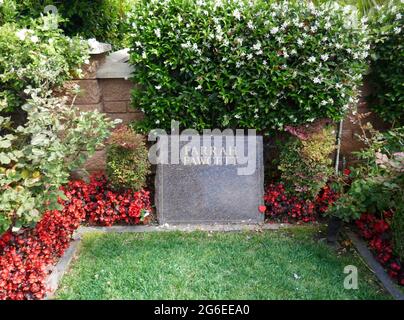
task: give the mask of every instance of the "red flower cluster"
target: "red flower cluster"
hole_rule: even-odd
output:
[[[331,206],[338,198],[338,193],[333,190],[330,186],[326,185],[326,187],[325,185],[317,196],[315,200],[316,211],[320,214],[322,214],[326,212],[330,205]]]
[[[70,182],[64,192],[70,196],[83,201],[86,220],[90,224],[106,226],[111,226],[116,223],[133,224],[138,224],[147,222],[150,218],[151,209],[150,196],[150,192],[143,190],[138,192],[128,191],[121,193],[113,192],[108,186],[108,182],[104,175],[95,175],[90,178],[90,182],[86,183],[82,181],[78,181]]]
[[[81,201],[73,198],[71,198],[64,203],[65,207],[62,211],[50,211],[46,212],[41,221],[32,229],[27,229],[18,234],[14,234],[7,232],[0,237],[0,300],[10,299],[12,300],[35,299],[40,299],[44,297],[46,289],[45,286],[45,279],[47,275],[47,267],[55,263],[68,247],[73,233],[79,226],[85,215]]]
[[[60,211],[50,211],[46,212],[40,222],[33,229],[26,229],[17,234],[7,232],[0,236],[0,300],[11,299],[11,300],[40,299],[46,295],[45,280],[49,271],[48,267],[56,263],[68,247],[73,233],[84,219],[91,223],[109,226],[117,222],[123,222],[134,224],[144,222],[151,211],[149,193],[145,191],[135,192],[128,191],[122,194],[118,194],[108,190],[107,180],[102,176],[93,176],[90,183],[79,181],[71,182],[63,189],[67,199],[66,201],[58,200],[65,207]]]
[[[315,201],[303,200],[295,196],[288,195],[282,183],[276,185],[270,184],[264,196],[265,208],[259,208],[260,212],[265,213],[268,218],[277,220],[285,223],[296,222],[300,223],[315,222],[318,218],[319,214],[324,213],[327,209],[336,199],[338,195],[327,186],[324,187]]]
[[[267,189],[264,199],[266,206],[266,210],[265,212],[268,218],[279,220],[286,223],[299,221],[306,222],[315,221],[315,207],[313,203],[309,201],[300,200],[295,196],[288,196],[285,191],[283,184],[273,185],[271,184]]]
[[[377,219],[374,215],[368,214],[362,214],[361,218],[355,222],[362,237],[367,241],[370,248],[375,254],[378,261],[387,269],[390,276],[398,281],[400,285],[404,286],[404,266],[400,261],[398,257],[394,255],[391,237],[391,230],[388,221],[392,215],[392,211],[384,212],[382,219]]]

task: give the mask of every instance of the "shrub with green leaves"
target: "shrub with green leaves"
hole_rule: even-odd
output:
[[[404,260],[404,210],[395,213],[393,217],[392,226],[391,226],[393,233],[394,247],[396,254],[400,257],[403,262]]]
[[[145,119],[138,128],[146,131],[156,127],[168,129],[172,120],[178,120],[182,128],[255,128],[259,130],[279,129],[289,124],[301,124],[320,118],[340,119],[356,99],[358,86],[365,71],[369,47],[367,29],[363,21],[357,19],[351,7],[341,7],[334,3],[321,4],[318,8],[308,1],[279,1],[275,2],[260,0],[253,1],[187,0],[139,0],[135,5],[130,19],[132,27],[131,42],[131,62],[135,67],[132,79],[137,85],[133,92],[133,105],[145,112]]]
[[[18,231],[21,227],[34,225],[46,210],[60,209],[58,202],[58,197],[64,198],[63,192],[59,190],[60,186],[68,182],[70,172],[82,165],[89,155],[93,154],[95,150],[107,138],[114,123],[106,119],[104,115],[97,112],[80,113],[78,109],[66,104],[66,98],[59,98],[51,97],[49,92],[45,92],[40,89],[27,89],[26,94],[30,96],[23,108],[27,115],[26,123],[15,128],[9,117],[0,116],[0,130],[2,134],[0,138],[0,234],[12,227],[14,231]],[[7,109],[7,102],[3,98],[0,102],[0,112]]]
[[[0,99],[7,99],[7,109],[2,111],[11,111],[23,105],[26,100],[31,97],[24,91],[27,87],[40,88],[45,92],[56,87],[62,86],[65,81],[70,79],[74,76],[81,76],[81,65],[89,59],[88,48],[87,42],[79,38],[70,38],[64,35],[62,30],[54,28],[53,17],[46,16],[35,20],[31,20],[29,24],[24,27],[15,23],[6,23],[0,27]]]
[[[397,126],[404,125],[404,57],[403,53],[404,49],[404,3],[399,1],[391,1],[377,10],[371,20],[372,40],[371,70],[370,77],[372,88],[369,104],[370,108],[380,115],[382,119]]]
[[[137,134],[130,128],[126,126],[122,126],[113,132],[108,142],[107,153],[107,167],[106,169],[109,182],[113,188],[117,190],[128,189],[139,191],[145,187],[147,177],[150,172],[150,164],[148,160],[148,150],[145,144],[143,136]]]
[[[334,184],[334,189],[340,192],[340,197],[327,212],[328,215],[336,216],[348,222],[349,221],[359,219],[362,213],[380,214],[381,212],[392,210],[397,216],[395,225],[398,227],[393,227],[393,233],[401,234],[402,230],[402,221],[398,221],[403,214],[404,206],[404,127],[393,129],[383,133],[377,131],[372,128],[369,123],[363,127],[364,134],[360,137],[366,145],[364,149],[356,153],[357,158],[360,164],[353,168],[349,177],[351,181],[345,182],[346,179],[339,179]]]
[[[332,173],[332,161],[330,156],[335,149],[335,136],[333,127],[327,127],[325,128],[319,128],[316,131],[306,135],[298,134],[298,137],[293,137],[283,146],[280,155],[279,164],[278,168],[281,173],[281,181],[289,194],[296,195],[305,200],[314,200],[317,195],[327,182]],[[292,128],[288,128],[291,133],[297,133]]]
[[[4,9],[0,9],[0,25],[2,20],[14,22],[15,20],[22,21],[32,18],[37,18],[44,14],[45,6],[52,5],[56,7],[59,15],[64,19],[60,21],[60,28],[69,36],[74,36],[79,35],[86,39],[95,38],[99,41],[111,43],[116,48],[120,48],[126,45],[125,40],[125,32],[127,29],[127,19],[126,12],[130,10],[131,3],[136,0],[95,0],[91,1],[73,0],[66,1],[60,0],[3,0]]]

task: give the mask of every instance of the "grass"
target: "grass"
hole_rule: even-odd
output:
[[[313,227],[293,228],[293,231],[228,233],[204,233],[200,232],[186,233],[181,232],[110,234],[92,233],[84,235],[79,257],[63,280],[57,294],[57,299],[389,299],[388,295],[381,290],[374,277],[355,253],[349,250],[342,254],[338,254],[324,243],[315,240],[317,229]],[[343,286],[345,275],[342,271],[346,265],[356,265],[359,271],[359,290],[346,290]]]

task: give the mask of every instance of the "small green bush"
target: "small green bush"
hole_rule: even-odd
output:
[[[340,193],[340,198],[328,209],[327,214],[338,217],[348,222],[357,219],[365,212],[377,215],[385,211],[391,210],[397,214],[396,222],[397,234],[401,234],[401,226],[402,221],[398,221],[402,215],[404,208],[404,127],[393,129],[383,133],[376,131],[369,124],[361,127],[366,135],[361,136],[362,141],[366,144],[366,148],[356,153],[359,164],[351,168],[352,172],[349,176],[349,182],[345,178],[339,179],[335,182],[333,187]]]
[[[296,195],[304,199],[314,200],[317,195],[327,182],[332,173],[332,161],[330,155],[335,149],[335,135],[332,127],[326,127],[306,135],[297,135],[301,138],[293,137],[283,147],[280,156],[278,169],[281,171],[281,180],[285,187],[287,192],[291,194]],[[297,132],[291,128],[288,128],[293,133]]]
[[[356,99],[357,88],[365,71],[369,47],[367,29],[363,21],[358,21],[350,8],[328,3],[317,7],[308,1],[229,1],[139,0],[135,5],[130,19],[132,28],[131,41],[131,61],[134,66],[133,81],[138,85],[133,92],[133,105],[145,112],[145,120],[138,128],[146,131],[156,127],[170,129],[171,120],[179,120],[181,128],[255,128],[259,130],[279,129],[289,124],[301,124],[320,118],[340,119]]]
[[[372,86],[371,94],[369,97],[369,107],[384,119],[384,120],[397,126],[404,125],[404,57],[403,53],[404,49],[404,3],[397,1],[388,1],[388,3],[375,12],[375,16],[371,19],[372,35],[372,40],[371,69],[370,78]]]
[[[393,217],[392,227],[394,243],[394,248],[396,252],[401,259],[401,261],[404,261],[404,210],[395,213]]]
[[[145,144],[144,139],[141,135],[137,135],[132,129],[125,126],[123,126],[113,132],[109,140],[107,150],[107,167],[106,169],[108,178],[113,188],[117,190],[124,189],[130,189],[135,191],[139,191],[146,186],[146,182],[147,176],[150,172],[150,164],[148,160],[148,150]]]

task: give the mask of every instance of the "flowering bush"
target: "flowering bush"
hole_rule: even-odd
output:
[[[88,44],[79,38],[70,38],[65,36],[61,30],[54,27],[52,17],[43,17],[39,19],[30,21],[29,25],[23,27],[16,23],[8,23],[0,27],[0,100],[6,100],[8,105],[6,111],[11,111],[21,107],[30,97],[30,93],[25,91],[28,87],[39,88],[45,93],[54,88],[62,86],[64,82],[72,77],[81,75],[81,65],[88,60]]]
[[[137,134],[130,128],[126,126],[122,126],[114,131],[108,141],[106,168],[108,179],[111,185],[116,190],[125,189],[131,189],[137,191],[142,189],[146,184],[146,180],[147,176],[150,172],[150,164],[148,160],[148,150],[145,144],[143,136]]]
[[[253,1],[241,0],[233,1],[211,0],[186,1],[178,0],[142,0],[137,2],[131,15],[132,27],[132,40],[131,61],[136,67],[133,74],[133,81],[138,85],[133,92],[133,104],[144,111],[146,118],[138,128],[148,130],[157,126],[168,129],[172,120],[178,120],[183,128],[255,128],[259,130],[278,129],[290,124],[301,124],[320,118],[340,119],[356,97],[357,88],[365,71],[369,47],[365,21],[358,21],[350,8],[328,3],[316,7],[309,1],[284,1],[274,2],[261,0]]]
[[[362,237],[368,242],[370,248],[374,251],[379,262],[387,269],[390,276],[396,279],[400,285],[404,286],[404,265],[396,255],[394,255],[393,245],[391,239],[391,232],[390,223],[392,215],[393,215],[391,211],[385,211],[382,218],[378,219],[374,214],[362,214],[360,219],[356,220],[356,224]]]
[[[287,126],[285,129],[297,137],[292,138],[282,148],[278,167],[281,173],[281,179],[289,193],[294,194],[301,198],[313,201],[318,194],[320,190],[324,187],[332,173],[330,154],[335,150],[335,139],[332,127],[324,128],[325,120],[318,120],[311,126],[301,126],[297,127]]]
[[[86,183],[82,181],[78,181],[70,182],[65,190],[66,194],[75,198],[82,200],[84,204],[83,208],[85,212],[86,220],[91,224],[106,226],[111,226],[116,223],[133,224],[147,223],[151,217],[151,213],[150,192],[143,190],[137,191],[127,190],[123,192],[117,192],[111,189],[109,182],[105,176],[99,175],[95,175],[90,178],[90,183]]]
[[[59,23],[60,27],[66,35],[71,36],[79,35],[87,39],[96,38],[98,41],[111,43],[115,48],[122,47],[125,43],[126,38],[124,32],[127,27],[126,12],[129,10],[132,0],[101,0],[93,1],[71,0],[67,1],[59,0],[3,0],[3,20],[24,22],[32,18],[37,18],[44,14],[44,10],[47,5],[51,5],[55,6],[59,15],[63,18]],[[0,5],[0,25],[1,23],[2,9]]]
[[[404,49],[404,1],[388,1],[385,5],[375,11],[375,14],[371,20],[372,40],[371,71],[370,76],[372,87],[370,98],[370,108],[380,115],[385,121],[399,125],[404,125],[404,90],[403,86],[404,80],[404,57],[402,53]]]

